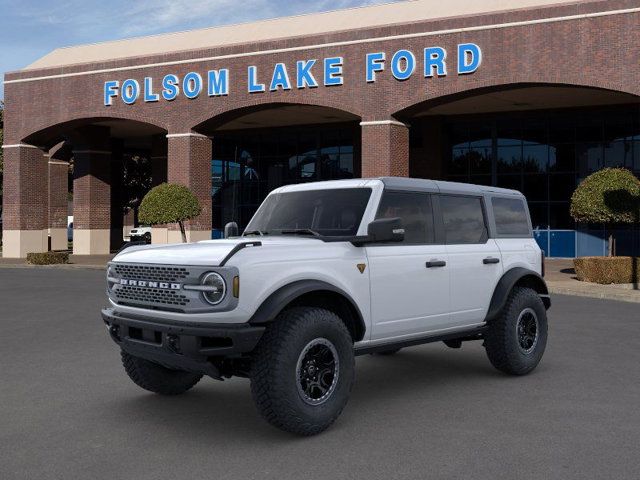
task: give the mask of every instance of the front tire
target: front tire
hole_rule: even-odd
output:
[[[122,362],[126,372],[133,382],[140,387],[151,392],[163,395],[176,395],[181,394],[187,391],[197,384],[203,375],[177,370],[169,369],[152,362],[129,354],[121,350]]]
[[[355,365],[352,339],[348,330],[339,317],[330,311],[321,308],[295,307],[284,311],[267,328],[256,349],[251,368],[251,391],[258,410],[269,423],[285,431],[306,436],[320,433],[330,426],[339,416],[346,404],[353,384]]]
[[[524,375],[535,369],[542,357],[547,343],[547,323],[546,310],[542,301],[537,293],[529,288],[515,287],[510,294],[506,304],[500,316],[490,323],[485,338],[485,346],[488,357],[493,366],[500,371],[514,375]]]

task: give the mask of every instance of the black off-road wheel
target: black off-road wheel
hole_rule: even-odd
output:
[[[140,387],[151,392],[163,395],[176,395],[181,394],[187,391],[197,384],[203,375],[177,370],[169,369],[157,364],[121,351],[122,362],[126,372],[133,382]]]
[[[542,301],[537,293],[529,288],[515,287],[510,294],[506,304],[500,316],[490,323],[485,338],[485,346],[488,357],[493,366],[500,371],[514,375],[524,375],[534,370],[542,358],[547,342],[547,321],[546,310]]]
[[[307,436],[320,433],[330,426],[339,416],[346,404],[353,384],[355,365],[352,339],[348,330],[340,318],[332,312],[320,308],[296,307],[284,311],[268,326],[255,351],[250,376],[252,394],[258,410],[269,423],[284,431]]]

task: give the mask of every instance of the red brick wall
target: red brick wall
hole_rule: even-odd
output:
[[[168,182],[181,184],[189,187],[198,199],[202,209],[202,214],[187,224],[186,228],[192,230],[211,230],[211,224],[211,163],[212,143],[209,138],[197,135],[173,137],[168,139],[168,154],[171,161],[168,166]],[[169,225],[170,229],[177,229],[177,225]]]
[[[35,148],[19,147],[4,149],[4,165],[12,165],[12,168],[5,168],[3,180],[3,230],[42,230],[47,228],[48,212],[46,199],[48,188],[48,159],[41,150]]]
[[[54,125],[80,118],[108,117],[125,118],[148,122],[175,133],[186,132],[208,119],[229,111],[254,105],[280,102],[324,105],[341,109],[359,116],[364,120],[385,120],[413,104],[479,88],[517,83],[556,83],[598,87],[640,94],[640,66],[634,46],[640,44],[640,13],[631,13],[563,21],[380,41],[253,56],[51,79],[6,85],[5,139],[7,143],[16,143],[22,139],[51,141],[57,131],[40,131]],[[460,28],[637,7],[637,1],[615,0],[611,1],[585,1],[570,5],[423,22],[245,45],[205,49],[144,58],[133,58],[97,64],[8,73],[6,80],[90,70],[123,67],[147,63],[174,61],[273,49]],[[192,70],[204,74],[207,69],[229,68],[231,73],[231,93],[226,97],[211,98],[203,94],[192,101],[181,95],[172,102],[164,101],[126,105],[118,98],[110,108],[103,105],[103,85],[106,80],[134,78],[141,82],[145,76],[152,76],[158,82],[165,74],[174,73],[180,77]],[[336,55],[344,56],[344,85],[329,87],[251,94],[247,93],[247,65],[258,65],[265,82],[276,62],[285,62],[292,75],[296,59],[321,58]],[[424,79],[419,65],[413,77],[403,82],[394,79],[387,68],[374,83],[365,83],[365,52],[385,51],[388,59],[399,48],[410,48],[420,60],[422,48],[436,45],[446,48],[449,54],[448,77]],[[475,74],[457,76],[455,69],[456,45],[465,42],[475,42],[483,49],[483,64]]]

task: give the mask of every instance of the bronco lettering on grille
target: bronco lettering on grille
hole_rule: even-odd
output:
[[[181,290],[181,284],[177,283],[160,282],[154,281],[135,280],[125,279],[124,278],[120,280],[120,285],[127,286],[133,286],[150,288],[154,288],[174,290]]]

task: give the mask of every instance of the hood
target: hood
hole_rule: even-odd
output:
[[[130,247],[115,256],[113,261],[127,263],[132,263],[205,266],[218,266],[222,261],[238,244],[257,241],[262,242],[262,248],[272,246],[298,246],[302,244],[311,245],[322,241],[317,239],[304,237],[279,236],[277,237],[249,237],[233,239],[200,241],[196,243],[152,245]]]

